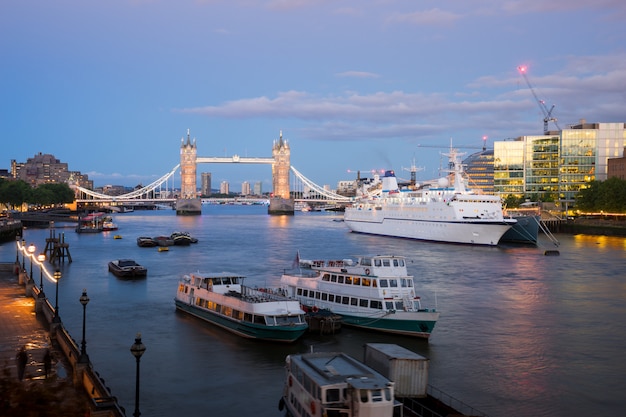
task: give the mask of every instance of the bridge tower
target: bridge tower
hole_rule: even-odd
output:
[[[197,148],[195,138],[192,143],[188,128],[186,143],[183,137],[181,140],[180,157],[181,183],[181,195],[176,204],[176,213],[179,215],[201,215],[201,200],[197,198],[196,171]]]
[[[272,165],[273,187],[273,193],[268,210],[268,214],[294,214],[294,201],[290,197],[290,190],[289,177],[291,164],[290,163],[290,148],[288,143],[283,139],[281,130],[279,139],[274,142],[272,152],[274,161]]]

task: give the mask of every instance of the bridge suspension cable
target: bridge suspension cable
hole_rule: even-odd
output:
[[[331,192],[316,184],[307,178],[291,165],[290,169],[293,174],[308,187],[316,193],[324,197],[329,200],[344,202],[348,202],[352,200],[352,198]]]
[[[151,193],[172,177],[180,166],[180,164],[178,164],[168,173],[146,186],[126,194],[114,196],[100,193],[75,185],[71,186],[74,188],[85,194],[95,198],[107,200],[118,200],[133,199]]]

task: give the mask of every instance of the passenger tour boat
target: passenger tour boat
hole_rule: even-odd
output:
[[[179,283],[175,299],[175,304],[177,309],[223,328],[238,335],[246,338],[280,342],[293,342],[300,338],[306,331],[308,326],[305,320],[305,314],[297,300],[284,297],[269,290],[265,291],[248,287],[243,285],[244,276],[223,272],[211,274],[192,273],[184,276]]]
[[[299,300],[306,309],[328,310],[340,316],[342,324],[365,329],[425,338],[429,338],[439,317],[439,312],[434,308],[423,308],[414,286],[413,276],[408,275],[405,257],[389,255],[361,256],[356,259],[328,260],[301,260],[297,254],[297,268],[285,270],[281,278],[281,287],[284,295]]]

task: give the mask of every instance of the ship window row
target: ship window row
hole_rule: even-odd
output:
[[[298,288],[296,292],[297,296],[299,297],[311,299],[311,302],[304,301],[305,304],[315,305],[314,299],[343,305],[349,305],[355,307],[359,307],[375,309],[384,309],[388,311],[401,311],[406,309],[404,308],[419,310],[421,307],[418,299],[413,300],[412,306],[406,306],[402,300],[384,300],[384,307],[382,301],[370,299],[345,296],[338,295],[317,291],[300,288]]]
[[[300,297],[309,298],[339,304],[363,307],[365,308],[382,309],[384,304],[379,300],[374,300],[363,298],[344,296],[324,292],[298,288],[296,293]]]
[[[255,315],[250,313],[246,313],[231,307],[223,306],[220,304],[201,298],[196,298],[195,304],[199,307],[207,309],[237,320],[263,325],[273,326],[277,326],[295,324],[302,324],[305,318],[301,315],[285,315],[275,316]]]
[[[326,273],[322,276],[322,280],[324,281],[342,284],[377,288],[378,287],[384,288],[413,287],[413,280],[409,278],[392,279],[376,278],[370,278]]]
[[[390,258],[374,258],[373,261],[374,266],[379,267],[383,266],[385,267],[389,267],[393,265],[395,267],[404,267],[405,263],[404,259],[398,258],[388,259]],[[372,258],[361,258],[359,263],[363,266],[372,266]]]

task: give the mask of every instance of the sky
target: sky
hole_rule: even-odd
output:
[[[11,160],[23,162],[39,153],[52,154],[72,170],[88,174],[95,186],[148,184],[170,171],[180,162],[180,145],[188,130],[200,157],[272,157],[272,145],[281,133],[291,148],[291,165],[316,184],[336,187],[338,181],[355,179],[357,170],[367,177],[372,170],[394,169],[400,178],[408,178],[411,165],[419,167],[418,179],[438,178],[445,153],[451,145],[468,155],[494,142],[526,135],[542,135],[544,113],[532,93],[545,102],[561,129],[580,122],[626,122],[626,3],[622,0],[470,0],[96,0],[0,0],[0,168],[10,169]],[[213,189],[228,180],[232,191],[240,191],[242,181],[263,182],[263,191],[271,191],[271,169],[268,165],[198,164],[197,172],[212,172]],[[519,70],[524,65],[531,90]],[[173,184],[180,186],[179,172]]]

